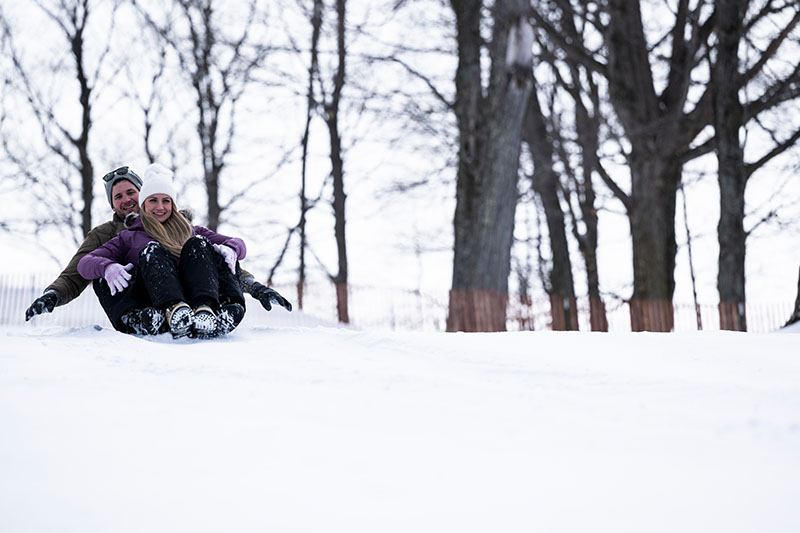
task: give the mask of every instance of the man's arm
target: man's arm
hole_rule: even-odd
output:
[[[60,296],[59,306],[68,303],[79,296],[83,292],[90,282],[82,277],[78,272],[77,267],[78,262],[87,254],[103,244],[102,234],[95,227],[87,236],[62,272],[51,284],[46,287],[45,292],[55,290]]]
[[[290,302],[283,297],[276,291],[256,281],[253,275],[239,266],[239,278],[243,291],[248,293],[259,301],[268,312],[272,309],[272,304],[277,304],[292,312],[292,306]]]
[[[26,311],[26,321],[37,315],[47,312],[52,312],[55,307],[66,304],[79,296],[90,282],[84,278],[77,272],[77,265],[81,258],[114,237],[125,226],[112,220],[92,229],[62,272],[44,291],[43,295],[36,299]]]

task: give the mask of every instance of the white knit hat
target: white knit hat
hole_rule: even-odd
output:
[[[153,163],[146,168],[143,174],[143,184],[139,193],[139,206],[141,207],[149,196],[156,194],[164,194],[170,196],[174,203],[176,195],[173,180],[173,173],[166,167],[158,163]]]

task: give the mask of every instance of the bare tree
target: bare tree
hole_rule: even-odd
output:
[[[180,121],[163,120],[169,107],[180,109],[180,105],[176,106],[171,89],[176,81],[170,77],[171,73],[168,63],[168,44],[157,36],[142,35],[134,45],[136,49],[134,53],[153,60],[129,62],[123,66],[127,82],[120,88],[124,97],[128,99],[140,114],[143,135],[142,142],[145,155],[149,163],[161,161],[173,169],[186,168],[191,157],[191,150],[187,149],[188,139],[182,133],[183,125]],[[157,134],[164,130],[163,141]],[[143,79],[148,83],[137,83]]]
[[[716,0],[716,57],[712,71],[711,87],[720,192],[720,219],[718,228],[719,252],[718,288],[720,297],[720,328],[747,331],[745,308],[745,263],[746,239],[749,232],[745,228],[745,189],[752,173],[793,145],[800,135],[800,123],[790,124],[788,135],[769,130],[774,145],[768,152],[753,163],[745,164],[744,143],[741,134],[750,110],[758,106],[760,102],[743,103],[740,99],[740,88],[747,87],[758,72],[763,72],[773,58],[784,45],[791,45],[792,35],[800,22],[800,7],[797,3],[765,2],[747,18],[748,6],[758,7],[757,3],[744,0]],[[763,53],[758,53],[753,64],[741,64],[740,55],[748,30],[758,24],[767,10],[783,14],[784,25],[769,37],[770,41]],[[800,78],[800,62],[795,59],[788,75],[758,74],[767,79],[768,89],[765,98],[775,98],[774,94],[789,93],[776,98],[796,98],[800,92],[797,88]],[[763,125],[765,121],[756,119],[757,124]]]
[[[32,192],[37,201],[48,206],[48,212],[37,218],[38,228],[54,225],[72,229],[73,238],[77,243],[93,227],[92,212],[94,173],[92,132],[95,122],[94,103],[104,86],[103,73],[110,53],[117,2],[111,3],[110,20],[104,25],[109,29],[101,36],[106,40],[91,44],[88,29],[97,7],[87,0],[48,2],[43,0],[31,2],[57,30],[55,34],[61,42],[62,53],[54,57],[51,65],[41,65],[41,59],[29,56],[31,47],[19,46],[18,33],[4,10],[0,7],[0,29],[2,33],[3,49],[11,66],[3,69],[3,85],[13,93],[13,99],[3,99],[3,119],[2,142],[5,159],[17,175],[25,177],[20,184]],[[10,124],[14,120],[34,126],[38,134],[37,143],[23,142]],[[87,50],[92,45],[100,50],[100,54],[90,59]],[[40,143],[44,149],[35,156],[35,145]],[[10,109],[11,102],[24,104]]]
[[[584,261],[590,309],[590,326],[593,331],[607,331],[608,327],[605,305],[601,297],[597,255],[598,251],[598,209],[593,179],[607,174],[600,161],[601,131],[604,121],[601,106],[600,90],[590,69],[572,56],[561,53],[558,61],[549,39],[543,36],[542,46],[547,50],[543,57],[549,62],[558,88],[563,89],[563,100],[572,113],[571,129],[566,131],[564,117],[551,115],[551,129],[560,163],[568,179],[568,184],[563,188],[572,232]],[[572,40],[580,40],[582,32],[574,18],[562,19],[562,25]],[[579,19],[582,29],[590,23],[584,17]],[[567,67],[562,75],[561,64]],[[551,109],[558,108],[553,100]],[[577,213],[573,208],[573,204],[577,204]],[[575,146],[572,151],[567,146]],[[574,151],[576,158],[570,157]]]
[[[523,118],[531,88],[531,31],[526,14],[528,7],[524,1],[497,0],[490,9],[492,29],[491,39],[487,46],[489,60],[488,87],[483,84],[481,58],[485,46],[481,33],[485,5],[479,0],[450,0],[456,19],[458,58],[455,111],[459,132],[459,156],[457,173],[453,277],[447,325],[448,331],[501,331],[506,329],[506,312],[511,249],[517,198],[517,183]]]
[[[720,300],[721,328],[746,331],[746,319],[744,311],[745,290],[744,265],[745,261],[744,194],[746,179],[744,160],[744,149],[740,139],[740,131],[743,125],[744,108],[739,98],[738,83],[730,83],[739,78],[739,46],[744,33],[744,21],[748,0],[715,0],[715,6],[717,43],[716,48],[716,59],[712,73],[712,85],[714,105],[714,121],[720,190],[720,219],[718,229],[718,238],[720,243],[718,285]]]
[[[800,275],[798,278],[798,283],[797,294],[794,306],[794,309],[790,318],[787,322],[784,327],[795,323],[800,322]]]
[[[307,77],[305,125],[301,142],[301,187],[299,196],[300,202],[300,219],[297,226],[297,230],[299,234],[299,256],[297,290],[298,308],[303,309],[303,299],[306,280],[306,260],[307,238],[306,232],[307,214],[309,207],[307,188],[307,174],[311,126],[317,106],[315,86],[319,77],[319,44],[322,26],[324,5],[322,0],[313,0],[313,4],[308,14],[311,25],[310,51]]]
[[[710,68],[717,20],[710,1],[704,0],[691,5],[688,0],[679,0],[671,12],[662,10],[646,32],[639,1],[610,0],[599,4],[557,2],[534,6],[534,16],[538,24],[565,53],[604,77],[608,87],[608,97],[623,132],[631,183],[629,192],[602,173],[604,180],[626,208],[630,222],[633,250],[634,289],[631,304],[632,327],[636,330],[646,329],[669,330],[673,325],[671,301],[674,290],[676,197],[684,163],[708,152],[716,146],[715,137],[695,146],[699,135],[714,121],[713,84],[703,80],[702,73]],[[759,97],[744,103],[744,123],[798,95],[796,65],[786,74],[773,79]],[[746,25],[752,26],[757,20],[772,16],[781,21],[782,35],[794,28],[795,18],[786,16],[785,10],[798,10],[797,4],[765,0]],[[736,91],[757,75],[778,51],[779,39],[775,39],[763,51],[744,75],[728,85],[729,90]],[[574,39],[561,21],[582,18],[589,21],[586,38]],[[790,136],[784,141],[776,144],[776,148],[785,150],[796,137]],[[604,46],[589,45],[600,38]]]
[[[300,238],[300,248],[297,285],[298,305],[302,310],[304,289],[306,278],[306,260],[305,256],[307,243],[306,228],[306,218],[309,207],[307,189],[307,172],[308,152],[311,122],[316,108],[315,83],[319,76],[319,60],[318,51],[322,22],[322,15],[324,7],[322,0],[314,0],[310,18],[312,28],[306,106],[306,119],[302,142],[302,157],[299,230]]]
[[[547,127],[547,122],[539,101],[539,93],[534,80],[532,93],[527,108],[523,130],[523,139],[529,147],[534,164],[533,173],[531,177],[534,190],[540,198],[544,211],[552,255],[552,264],[544,283],[551,301],[551,312],[554,330],[577,330],[577,308],[564,213],[561,203],[559,176],[554,168],[555,160],[554,143]]]
[[[344,168],[342,138],[339,126],[339,118],[342,93],[345,84],[347,51],[346,44],[346,0],[336,0],[336,54],[337,62],[332,82],[332,88],[328,93],[323,86],[323,101],[321,102],[324,113],[324,118],[329,132],[331,171],[333,187],[333,207],[335,222],[334,232],[337,246],[338,272],[331,278],[336,287],[338,320],[344,323],[349,323],[348,297],[348,265],[345,227],[346,223],[345,205],[346,197],[344,186]]]
[[[265,16],[256,0],[249,1],[242,17],[235,17],[242,23],[231,37],[230,16],[232,10],[242,14],[241,4],[233,6],[211,0],[176,0],[165,7],[166,12],[157,12],[157,8],[143,5],[142,0],[134,0],[147,23],[171,48],[177,55],[185,81],[191,86],[195,97],[195,126],[203,167],[203,179],[208,201],[208,227],[216,230],[225,209],[229,208],[232,202],[242,196],[241,192],[233,195],[233,199],[226,204],[221,204],[220,193],[223,173],[237,136],[237,107],[254,82],[254,74],[263,64],[271,49],[264,41],[266,32],[263,27]]]

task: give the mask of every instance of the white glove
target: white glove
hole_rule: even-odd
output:
[[[133,269],[133,265],[130,263],[124,266],[118,263],[112,263],[106,267],[103,278],[104,277],[109,286],[111,295],[115,295],[117,292],[121,292],[128,286],[128,282],[131,278],[131,274],[127,272]]]
[[[226,263],[229,267],[232,273],[235,274],[236,272],[236,262],[238,258],[235,250],[229,246],[222,244],[213,244],[213,248],[222,255]]]

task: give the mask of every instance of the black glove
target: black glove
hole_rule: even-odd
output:
[[[258,299],[264,308],[269,312],[272,308],[272,304],[280,305],[290,312],[292,311],[292,306],[290,302],[283,297],[276,291],[257,282],[253,282],[250,289],[250,293],[254,298]]]
[[[60,294],[56,291],[51,289],[35,300],[26,311],[25,316],[27,322],[33,317],[40,314],[52,312],[61,299]]]

